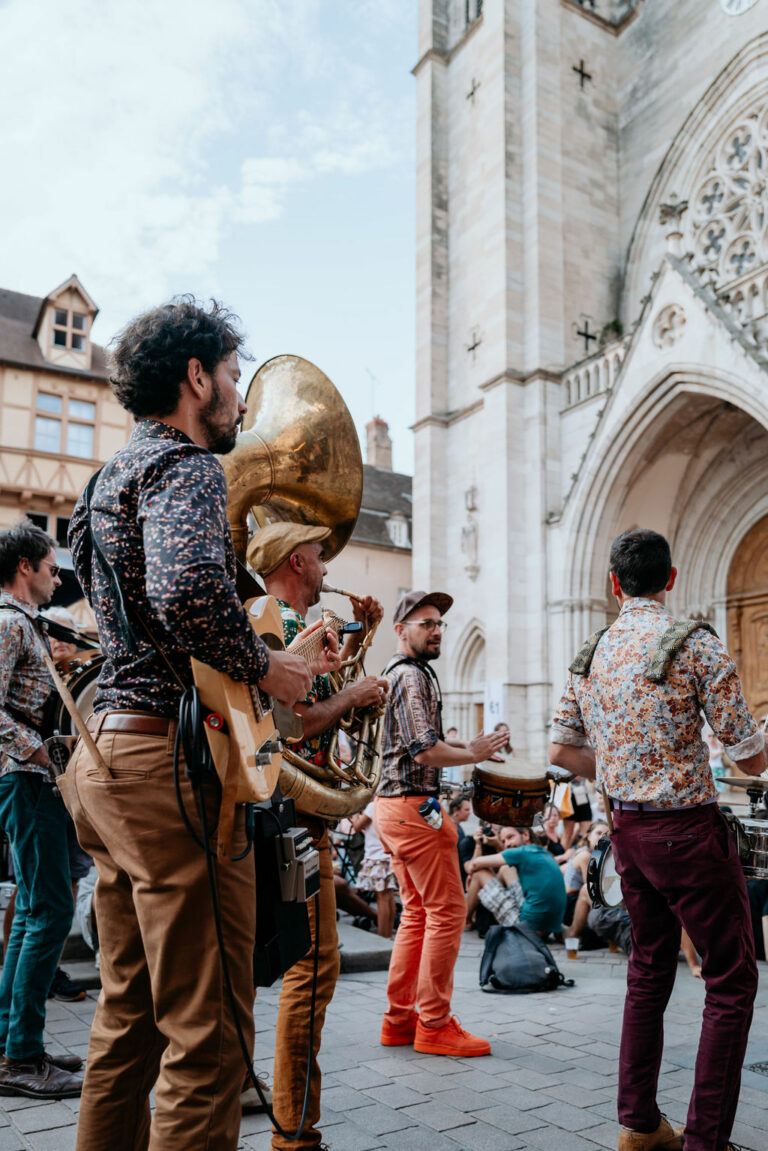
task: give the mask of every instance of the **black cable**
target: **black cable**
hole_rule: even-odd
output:
[[[179,724],[174,747],[174,782],[179,809],[185,825],[193,839],[205,852],[207,873],[217,941],[225,984],[238,1040],[248,1075],[272,1124],[280,1135],[290,1142],[296,1142],[302,1137],[308,1108],[311,1086],[317,987],[319,964],[319,933],[320,917],[319,892],[314,895],[315,919],[315,933],[309,1033],[305,1089],[300,1124],[295,1132],[287,1132],[282,1128],[268,1104],[256,1074],[241,1025],[224,944],[213,862],[216,853],[210,850],[210,838],[203,789],[208,748],[202,726],[202,713],[197,687],[189,687],[182,696],[179,712]],[[202,841],[197,835],[188,818],[181,793],[178,754],[180,742],[183,746],[189,779],[197,798],[202,830]],[[268,808],[262,808],[277,823],[283,863],[287,863],[280,819]],[[196,724],[196,729],[189,730],[192,723]],[[245,853],[235,858],[242,859],[249,849]]]

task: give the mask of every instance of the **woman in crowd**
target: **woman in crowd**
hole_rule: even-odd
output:
[[[377,906],[377,930],[379,935],[385,938],[391,938],[394,928],[396,912],[395,894],[398,889],[397,880],[391,864],[391,858],[386,852],[375,830],[372,820],[374,805],[371,801],[362,813],[349,817],[356,831],[363,831],[365,842],[363,859],[356,881],[357,890],[362,893],[375,893]]]

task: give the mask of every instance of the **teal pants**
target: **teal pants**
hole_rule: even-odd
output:
[[[19,771],[0,776],[0,825],[9,839],[17,889],[14,920],[0,982],[0,1047],[9,1058],[17,1060],[39,1056],[44,1050],[43,1035],[47,997],[72,920],[73,904],[67,844],[66,810],[58,791],[39,773]]]

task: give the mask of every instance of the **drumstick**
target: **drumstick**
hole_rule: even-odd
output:
[[[601,786],[604,804],[606,820],[609,830],[609,835],[613,836],[614,832],[614,828],[612,815],[612,811],[609,798],[606,791],[604,782]]]

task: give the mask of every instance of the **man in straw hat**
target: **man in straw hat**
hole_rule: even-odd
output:
[[[322,1133],[316,1128],[320,1118],[321,1074],[317,1059],[326,1010],[334,992],[339,966],[335,892],[327,826],[322,819],[301,814],[298,821],[310,832],[320,857],[319,922],[315,920],[315,900],[308,904],[312,945],[309,952],[284,975],[280,996],[275,1043],[273,1111],[284,1131],[294,1131],[300,1123],[305,1083],[315,948],[319,950],[310,1093],[304,1130],[298,1142],[288,1141],[275,1130],[272,1145],[274,1151],[319,1147]],[[286,647],[304,627],[307,610],[318,603],[325,574],[323,541],[331,534],[328,528],[284,522],[266,526],[255,535],[246,555],[253,570],[261,576],[269,594],[277,598],[281,611]],[[316,676],[306,700],[295,707],[304,719],[304,742],[293,750],[303,758],[324,766],[333,731],[339,719],[351,709],[383,705],[388,685],[386,681],[369,675],[335,693],[327,676]],[[382,605],[370,596],[352,603],[355,619],[372,625],[381,621]],[[362,638],[359,633],[348,637],[341,654],[344,659],[352,657]]]
[[[464,1031],[450,1011],[454,971],[465,921],[465,901],[457,854],[458,831],[453,821],[444,817],[438,827],[428,823],[418,809],[439,794],[441,768],[485,761],[506,744],[506,732],[479,735],[468,744],[443,739],[439,683],[429,664],[439,657],[446,615],[454,600],[442,592],[411,591],[401,598],[393,614],[398,643],[397,653],[384,672],[390,686],[384,729],[382,779],[375,802],[374,824],[385,849],[390,852],[404,907],[389,969],[388,1002],[381,1033],[382,1045],[413,1045],[418,1052],[462,1056],[489,1055],[491,1044]]]

